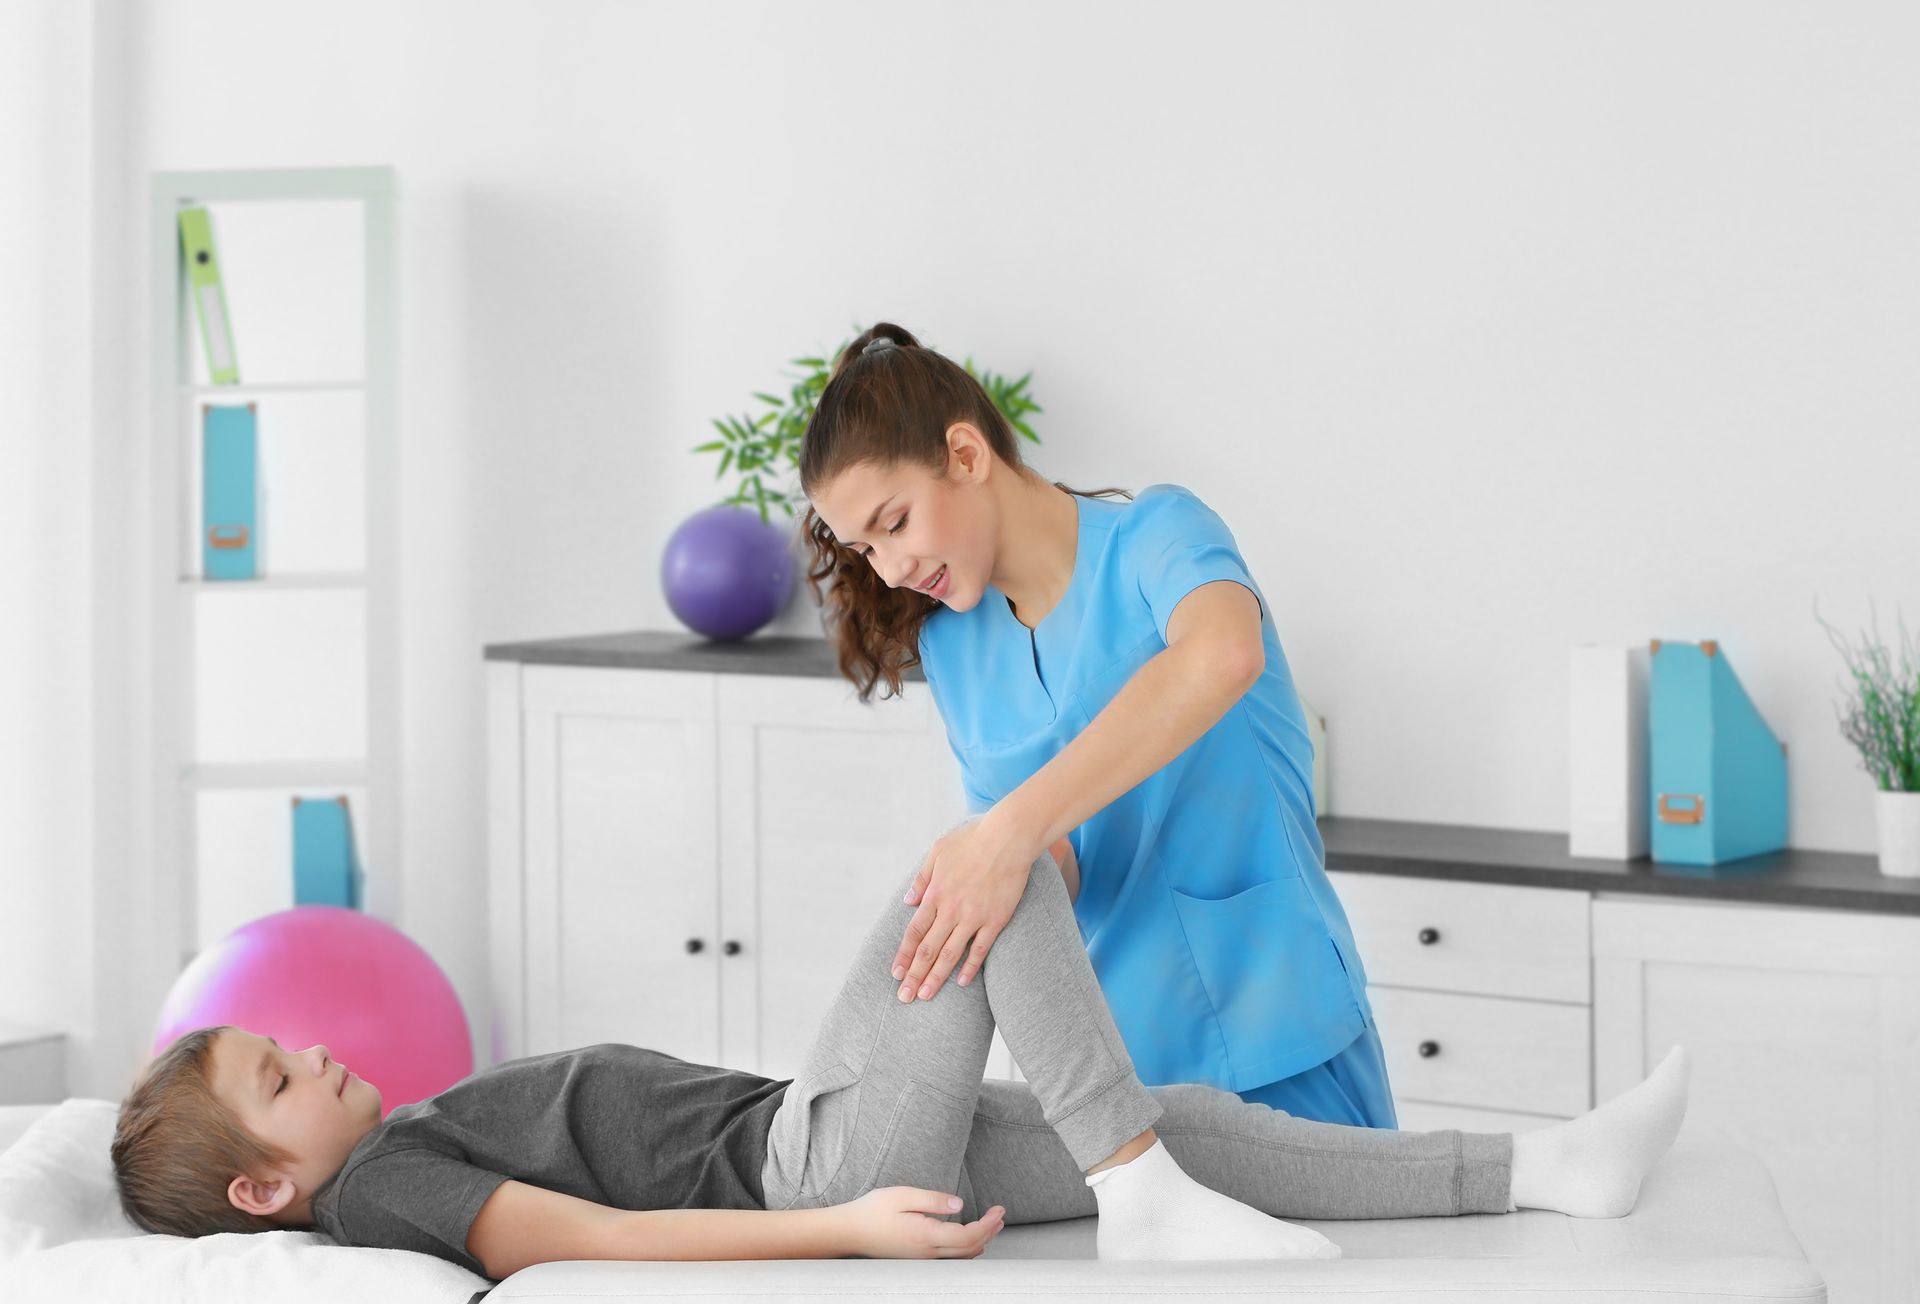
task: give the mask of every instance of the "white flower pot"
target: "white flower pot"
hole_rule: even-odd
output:
[[[1920,878],[1920,792],[1892,791],[1876,791],[1876,813],[1878,829],[1880,871],[1883,875],[1907,878]]]

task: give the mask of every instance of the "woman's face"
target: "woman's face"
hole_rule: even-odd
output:
[[[863,555],[888,586],[917,588],[950,607],[966,611],[978,603],[992,574],[995,531],[990,498],[978,473],[987,452],[983,440],[962,422],[953,429],[967,434],[951,440],[947,472],[937,476],[918,464],[884,467],[869,462],[849,467],[811,496],[811,505],[841,544]]]

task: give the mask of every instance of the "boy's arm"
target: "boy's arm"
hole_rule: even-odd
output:
[[[530,1184],[510,1180],[500,1185],[482,1206],[468,1231],[467,1250],[482,1264],[487,1276],[499,1280],[531,1264],[557,1260],[596,1259],[694,1259],[834,1257],[848,1252],[831,1209],[768,1212],[751,1210],[679,1210],[633,1211],[614,1208]]]

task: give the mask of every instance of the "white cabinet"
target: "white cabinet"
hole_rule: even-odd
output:
[[[1920,1301],[1920,918],[1806,908],[1601,897],[1593,905],[1596,1089],[1602,1101],[1635,1084],[1676,1041],[1689,1047],[1694,1061],[1688,1108],[1679,1139],[1719,1137],[1755,1150],[1769,1165],[1790,1223],[1826,1280],[1833,1304]]]
[[[844,977],[849,958],[887,899],[904,888],[936,836],[967,817],[960,777],[925,684],[908,682],[903,696],[863,706],[845,682],[821,678],[490,662],[492,1062],[611,1039],[776,1077],[792,1076]]]
[[[1759,904],[1681,900],[1332,870],[1364,963],[1402,1130],[1521,1131],[1583,1112],[1637,1085],[1675,1043],[1688,1046],[1694,1068],[1682,1138],[1717,1136],[1753,1150],[1767,1164],[1807,1255],[1826,1276],[1833,1304],[1920,1300],[1920,1113],[1920,918]]]
[[[1368,994],[1386,1059],[1399,1123],[1404,1131],[1452,1127],[1476,1131],[1516,1131],[1578,1115],[1591,1107],[1591,1001],[1588,893],[1561,889],[1331,871],[1369,979]]]

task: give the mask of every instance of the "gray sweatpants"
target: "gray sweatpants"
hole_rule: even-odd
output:
[[[762,1177],[767,1208],[810,1208],[842,1203],[881,1186],[908,1185],[959,1194],[965,1205],[951,1220],[970,1222],[995,1203],[1005,1207],[1007,1224],[1081,1217],[1098,1212],[1083,1173],[1151,1126],[1182,1168],[1201,1184],[1281,1218],[1355,1219],[1506,1211],[1509,1194],[1512,1135],[1451,1130],[1414,1132],[1352,1127],[1298,1118],[1201,1083],[1142,1086],[1089,963],[1060,871],[1045,853],[1032,865],[1023,898],[974,979],[964,988],[951,975],[930,1000],[901,1003],[890,966],[915,908],[901,902],[912,875],[903,880],[867,935],[770,1128]],[[982,1080],[996,1023],[1028,1082]]]

